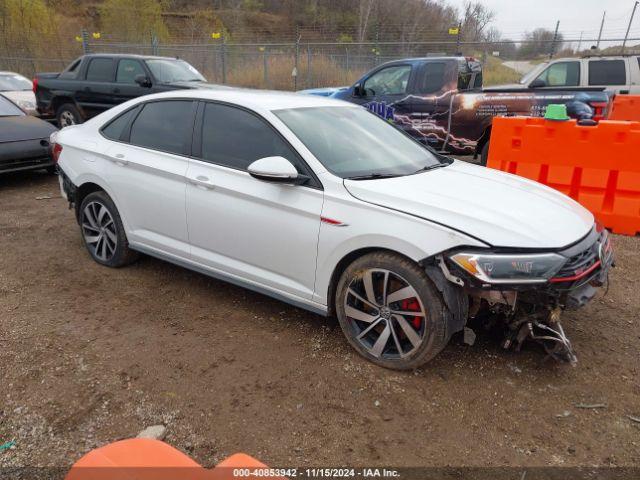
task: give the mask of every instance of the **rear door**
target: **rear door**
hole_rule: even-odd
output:
[[[151,93],[149,87],[143,87],[135,82],[135,78],[139,75],[149,76],[149,74],[145,69],[141,61],[129,58],[122,58],[118,60],[116,70],[115,83],[112,90],[114,99],[114,103],[121,103],[137,97]]]
[[[270,156],[282,156],[291,161],[299,172],[314,177],[312,173],[295,150],[265,119],[250,111],[226,104],[203,102],[199,111],[192,158],[189,164],[186,208],[192,259],[208,268],[241,278],[258,286],[311,300],[314,288],[317,249],[323,194],[320,183],[314,179],[307,185],[291,185],[258,180],[249,175],[247,168],[253,161]]]
[[[629,93],[630,82],[629,75],[629,71],[626,58],[604,59],[596,59],[588,59],[588,86],[593,87],[602,87],[617,93]]]
[[[76,99],[86,114],[89,118],[110,108],[116,104],[112,93],[115,73],[115,60],[110,57],[91,57],[88,61],[85,71],[85,76],[84,81],[78,82],[77,86]]]
[[[189,250],[185,208],[186,175],[195,115],[195,102],[187,99],[148,102],[123,114],[103,129],[102,134],[113,141],[106,153],[109,172],[105,175],[116,197],[118,207],[128,226],[129,242],[185,259],[189,258]]]
[[[411,134],[421,142],[438,150],[442,148],[447,138],[451,108],[451,100],[459,86],[455,83],[458,76],[458,62],[437,61],[424,62],[418,69],[414,89],[416,94],[412,97],[411,120]],[[469,74],[465,88],[468,88]]]

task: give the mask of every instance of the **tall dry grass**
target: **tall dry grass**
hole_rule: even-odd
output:
[[[299,56],[297,82],[294,82],[293,71],[295,64],[295,56],[287,54],[269,54],[266,58],[266,70],[267,74],[265,79],[265,57],[257,56],[251,61],[244,60],[230,67],[227,76],[227,83],[236,86],[280,90],[289,90],[310,88],[349,85],[359,78],[367,69],[361,69],[345,68],[327,56],[315,54],[309,57],[304,54]]]

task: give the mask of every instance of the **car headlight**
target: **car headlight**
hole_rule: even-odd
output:
[[[504,254],[460,252],[449,257],[453,262],[471,275],[484,282],[497,284],[516,283],[543,283],[547,281],[557,273],[568,259],[555,253],[539,254]]]

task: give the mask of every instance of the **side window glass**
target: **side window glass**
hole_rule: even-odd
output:
[[[559,62],[551,65],[538,76],[536,80],[542,80],[546,86],[552,87],[556,86],[563,87],[579,86],[580,78],[580,62]]]
[[[125,129],[131,120],[140,109],[137,107],[127,111],[114,119],[104,127],[103,126],[102,132],[104,136],[110,139],[117,141],[121,139]]]
[[[202,129],[202,159],[237,169],[246,170],[249,165],[258,159],[271,156],[281,156],[292,162],[301,174],[300,162],[297,154],[274,130],[270,125],[253,114],[238,108],[220,104],[206,103],[204,111]]]
[[[365,81],[364,87],[368,95],[385,95],[402,94],[406,93],[408,83],[412,67],[408,65],[401,65],[386,68],[374,74]]]
[[[89,63],[86,76],[86,81],[105,82],[111,82],[113,79],[113,60],[108,58],[94,58]]]
[[[445,70],[446,64],[442,62],[427,62],[424,66],[424,72],[418,84],[418,93],[432,93],[440,91],[443,88],[445,80]],[[459,86],[461,81],[462,81],[464,85],[461,89],[467,89],[471,77],[471,73],[461,73],[459,77]]]
[[[135,77],[139,75],[145,75],[145,72],[140,62],[136,60],[123,59],[119,61],[116,76],[116,82],[118,83],[135,84]]]
[[[591,60],[589,63],[589,85],[594,85],[598,86],[605,85],[626,85],[626,69],[624,60]]]
[[[191,138],[187,134],[192,132],[192,101],[177,101],[148,102],[143,108],[131,127],[130,139],[131,144],[171,153],[180,154],[186,154],[186,140]]]

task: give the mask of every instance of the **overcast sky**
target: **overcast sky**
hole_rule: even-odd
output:
[[[606,16],[603,34],[603,38],[622,38],[623,39],[635,0],[479,0],[497,14],[493,25],[503,32],[503,37],[517,39],[521,38],[522,32],[540,27],[554,29],[556,21],[560,20],[560,30],[566,38],[578,39],[582,31],[585,38],[597,38],[603,13],[606,9]],[[630,37],[640,38],[640,4],[631,27]],[[460,9],[466,0],[441,0]],[[640,42],[635,40],[634,45]]]

